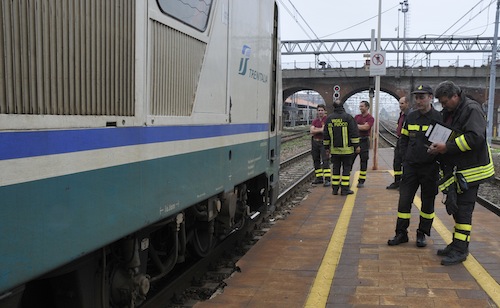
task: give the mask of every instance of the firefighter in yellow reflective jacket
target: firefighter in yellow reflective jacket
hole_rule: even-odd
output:
[[[334,111],[327,119],[325,123],[323,136],[325,149],[328,155],[331,155],[332,167],[332,175],[331,180],[333,189],[332,194],[337,195],[341,186],[341,195],[345,195],[354,194],[350,187],[350,174],[352,167],[352,162],[354,153],[359,153],[359,132],[354,118],[345,111],[342,103],[337,99],[334,103]]]
[[[443,123],[453,129],[454,133],[446,142],[432,144],[427,151],[432,154],[442,154],[439,158],[444,176],[439,187],[446,195],[445,205],[448,213],[453,216],[455,223],[454,233],[452,242],[446,248],[438,250],[437,254],[444,257],[441,262],[442,265],[451,265],[461,263],[467,258],[472,226],[472,215],[478,191],[478,185],[494,175],[494,168],[489,147],[486,140],[486,131],[487,121],[480,104],[466,97],[459,87],[450,81],[444,81],[438,85],[435,91],[435,96],[443,106]]]

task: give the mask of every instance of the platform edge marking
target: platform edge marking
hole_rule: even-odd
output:
[[[353,190],[354,194],[347,196],[333,233],[312,286],[305,303],[304,307],[309,307],[314,308],[321,307],[325,307],[332,284],[335,271],[340,259],[352,213],[357,194],[357,188],[354,184],[351,188]],[[351,183],[356,183],[359,177],[359,172],[357,170]]]
[[[468,271],[487,294],[495,303],[496,305],[500,307],[500,284],[498,284],[477,260],[471,253],[467,258],[463,263],[463,264]],[[435,216],[433,224],[433,227],[447,244],[452,243],[452,232],[449,231],[439,218]],[[421,208],[421,199],[417,196],[415,196],[414,201],[415,206],[420,210]]]

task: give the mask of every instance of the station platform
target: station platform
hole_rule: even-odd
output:
[[[414,202],[409,231],[410,242],[395,246],[387,246],[387,240],[393,237],[397,215],[398,191],[384,188],[392,182],[392,149],[378,149],[378,170],[372,170],[374,153],[370,153],[369,169],[364,188],[351,187],[355,194],[348,196],[332,195],[331,188],[316,186],[312,187],[308,196],[297,205],[286,219],[278,221],[236,265],[242,270],[226,280],[227,285],[221,293],[204,302],[196,304],[195,308],[232,307],[373,307],[380,306],[409,307],[498,307],[500,303],[500,239],[499,217],[477,204],[473,216],[470,253],[465,263],[449,266],[442,266],[436,251],[451,241],[454,222],[441,203],[442,193],[436,196],[436,215],[430,237],[427,237],[427,246],[423,248],[416,247],[416,229],[418,225],[420,200],[418,192]],[[359,157],[353,168],[351,183],[358,183]]]

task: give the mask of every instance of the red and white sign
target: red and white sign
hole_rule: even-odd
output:
[[[386,52],[384,51],[372,51],[370,55],[371,64],[370,67],[370,76],[385,75],[386,75]]]

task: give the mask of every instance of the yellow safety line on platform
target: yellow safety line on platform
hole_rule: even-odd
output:
[[[351,188],[355,193],[347,196],[342,210],[322,261],[316,277],[310,291],[305,304],[305,307],[325,307],[332,283],[335,271],[339,261],[346,236],[356,197],[357,189],[355,186]],[[357,171],[352,182],[350,183],[357,183],[359,176],[359,171]]]
[[[496,305],[500,307],[500,284],[495,281],[491,276],[478,261],[474,258],[471,253],[463,263],[464,266],[488,295],[494,301]],[[453,233],[448,230],[436,215],[433,222],[433,227],[447,244],[451,243],[452,239]],[[414,203],[419,210],[421,209],[421,199],[417,196],[414,197]],[[388,172],[394,176],[394,172],[392,170]]]
[[[472,254],[469,254],[466,260],[463,264],[469,272],[483,289],[491,298],[495,303],[496,305],[500,307],[500,286],[491,276],[478,261],[474,258]],[[451,243],[453,234],[446,227],[436,215],[433,222],[433,227],[443,239],[447,244]],[[414,197],[414,203],[419,210],[421,209],[421,199],[417,196]]]

